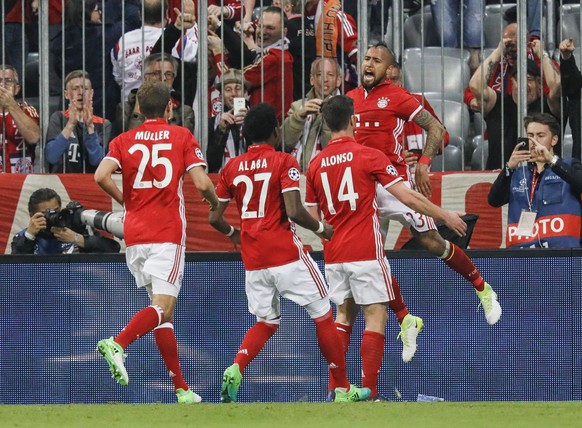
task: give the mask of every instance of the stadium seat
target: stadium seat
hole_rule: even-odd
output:
[[[445,99],[462,101],[463,93],[468,84],[470,77],[469,65],[460,58],[444,58],[432,56],[422,57],[410,57],[407,61],[403,63],[403,81],[404,85],[410,92],[417,93],[437,92],[444,94]]]
[[[26,64],[33,62],[38,62],[39,60],[39,53],[37,52],[29,52],[26,59]]]
[[[476,171],[484,170],[487,162],[488,154],[488,144],[481,144],[475,148],[472,155],[471,166],[471,170]]]
[[[483,134],[486,132],[486,123],[481,113],[479,112],[474,112],[473,115],[473,125],[474,135],[478,135]]]
[[[459,136],[457,135],[450,135],[449,146],[453,146],[458,148],[462,150],[465,145],[465,140]]]
[[[61,108],[62,102],[62,96],[49,96],[49,117],[56,111]],[[40,97],[30,97],[27,95],[25,99],[26,102],[31,105],[34,106],[40,115]]]
[[[440,46],[440,39],[436,31],[432,17],[431,9],[429,3],[424,8],[424,9],[410,16],[404,21],[403,30],[404,48],[428,46]]]
[[[572,157],[573,139],[571,134],[566,134],[563,136],[562,145],[562,156],[566,158]]]
[[[463,170],[463,158],[461,149],[455,146],[449,144],[447,147],[445,147],[443,155],[436,155],[431,164],[431,170],[435,172],[450,171],[459,171]]]
[[[469,138],[469,132],[470,118],[468,109],[462,102],[450,100],[444,100],[440,97],[434,98],[426,93],[426,97],[437,115],[446,127],[451,136],[457,136],[463,139]]]
[[[39,77],[40,73],[39,66],[39,61],[33,61],[27,63],[25,67],[24,74],[25,72],[24,81],[24,89],[26,97],[39,97]]]
[[[439,57],[443,56],[448,59],[449,58],[462,58],[464,62],[469,63],[470,53],[468,49],[451,48],[436,46],[430,46],[422,49],[420,48],[411,48],[405,49],[402,58],[402,62],[405,62],[409,59],[413,58],[430,57]]]

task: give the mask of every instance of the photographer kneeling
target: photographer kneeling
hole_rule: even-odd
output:
[[[53,189],[43,188],[32,193],[28,203],[28,208],[30,219],[28,227],[17,234],[12,241],[12,254],[33,254],[44,255],[66,253],[120,252],[120,244],[114,240],[102,236],[92,227],[80,224],[69,227],[60,227],[54,224],[61,211],[61,198]]]

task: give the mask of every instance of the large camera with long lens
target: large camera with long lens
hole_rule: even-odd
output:
[[[43,213],[47,223],[47,231],[54,227],[69,228],[79,233],[83,233],[86,225],[102,230],[106,231],[118,238],[123,239],[124,235],[123,230],[123,217],[122,213],[116,213],[85,209],[76,201],[71,201],[63,210],[47,209]]]

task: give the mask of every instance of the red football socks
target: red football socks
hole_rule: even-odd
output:
[[[378,395],[377,388],[378,378],[383,356],[385,338],[383,334],[367,330],[366,329],[363,333],[360,351],[362,362],[362,387],[367,387],[372,391],[370,396],[374,397]]]
[[[177,343],[172,323],[171,322],[167,322],[154,329],[154,335],[156,344],[176,390],[180,388],[186,391],[188,387],[183,377],[180,366]]]
[[[394,275],[391,275],[392,285],[393,291],[394,289],[395,299],[389,302],[389,307],[396,316],[400,325],[404,318],[409,312],[404,301],[400,291],[399,285]]]
[[[160,307],[151,305],[137,312],[130,321],[120,333],[114,339],[124,350],[130,344],[142,336],[146,334],[162,323],[163,317],[163,311]]]
[[[474,288],[479,291],[483,291],[484,287],[484,280],[475,265],[462,249],[450,242],[450,250],[448,255],[443,260],[448,266],[472,283]]]
[[[263,322],[258,322],[248,330],[239,348],[239,350],[233,362],[239,364],[240,371],[242,375],[247,365],[256,357],[265,344],[278,328],[278,324],[270,324]]]
[[[338,332],[335,325],[331,308],[329,312],[325,315],[314,320],[316,328],[317,338],[320,349],[327,362],[330,373],[334,380],[335,386],[349,389],[350,385],[346,375],[346,369],[345,354],[339,345],[340,341],[338,337]]]
[[[336,322],[335,325],[339,338],[339,343],[341,344],[343,353],[344,353],[344,357],[346,356],[348,351],[352,330],[352,326],[342,324]],[[328,387],[328,391],[334,390],[336,387],[331,371],[329,373]]]

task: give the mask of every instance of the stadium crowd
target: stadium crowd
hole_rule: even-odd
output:
[[[216,171],[234,156],[246,152],[245,142],[233,127],[225,132],[235,121],[223,74],[240,71],[246,110],[261,101],[274,106],[280,124],[285,122],[282,146],[299,158],[302,171],[306,171],[309,160],[324,148],[330,133],[321,127],[316,103],[333,94],[346,93],[357,86],[359,79],[358,14],[362,14],[356,2],[301,0],[210,0],[204,14],[205,26],[198,22],[199,6],[195,0],[133,0],[122,2],[103,0],[49,0],[44,6],[48,11],[49,73],[48,91],[39,89],[38,35],[39,1],[13,0],[5,5],[2,72],[10,75],[5,84],[14,99],[23,98],[20,107],[28,117],[9,120],[1,168],[5,172],[93,172],[97,162],[68,161],[64,145],[51,144],[58,126],[63,130],[79,127],[73,138],[87,134],[83,120],[72,119],[66,128],[64,120],[70,111],[67,83],[70,72],[83,70],[91,84],[91,95],[84,98],[98,129],[103,125],[105,133],[96,132],[103,155],[111,138],[143,121],[135,101],[135,90],[149,79],[162,79],[172,90],[174,113],[171,123],[185,126],[201,139],[203,149],[213,160],[211,170]],[[432,87],[422,88],[422,105],[444,104],[432,112],[449,130],[443,146],[452,141],[451,148],[441,147],[438,170],[498,169],[507,161],[522,126],[518,123],[514,101],[518,97],[517,24],[516,6],[503,8],[504,28],[496,49],[486,49],[483,42],[485,7],[497,1],[470,1],[461,23],[452,1],[432,1],[430,12],[441,49],[460,49],[459,33],[463,31],[464,46],[470,54],[462,60],[471,77],[464,89],[466,123],[459,134],[444,105],[460,95],[447,92],[446,86],[436,96]],[[580,158],[580,123],[576,91],[562,91],[559,66],[565,60],[571,77],[577,75],[573,39],[568,50],[547,51],[540,27],[541,0],[527,3],[527,55],[534,63],[527,65],[528,91],[528,112],[549,111],[562,123],[560,138],[572,141],[570,154]],[[365,33],[366,40],[389,39],[387,22],[391,3],[373,1],[367,14],[371,24]],[[422,132],[401,137],[412,163],[417,162],[424,145]],[[407,66],[407,53],[398,48],[397,66],[402,69],[400,84],[416,88],[411,77],[419,71]],[[40,91],[49,96],[51,116],[56,110],[66,112],[45,126],[38,113]],[[70,144],[69,151],[78,158],[95,149],[92,140],[81,139]],[[207,29],[208,70],[200,70],[200,30]],[[336,77],[315,68],[317,59],[336,59]],[[422,2],[400,2],[402,16],[413,18]],[[485,163],[475,162],[479,141],[485,145]],[[208,111],[201,115],[199,94],[208,94]],[[208,87],[198,91],[199,75],[208,76]],[[8,101],[2,103],[9,111],[8,120],[14,116],[14,104]],[[440,30],[443,20],[452,22],[450,29]],[[459,163],[446,162],[459,156],[456,147],[463,153]],[[245,114],[239,112],[236,124],[239,128]],[[195,120],[208,121],[208,128]],[[570,34],[559,34],[568,41]],[[555,150],[561,155],[562,143]]]
[[[363,49],[359,44],[357,8],[335,0],[220,0],[208,1],[202,26],[195,0],[140,0],[122,2],[101,0],[49,0],[45,5],[49,14],[49,81],[37,89],[25,86],[35,75],[34,62],[27,62],[29,34],[15,34],[39,12],[38,1],[18,0],[7,3],[4,26],[17,31],[4,31],[0,102],[3,108],[2,172],[92,173],[105,192],[126,209],[127,263],[139,287],[145,286],[153,303],[138,313],[117,336],[99,341],[99,348],[117,382],[124,385],[130,380],[124,366],[125,347],[152,330],[175,387],[178,403],[200,402],[182,378],[171,320],[183,277],[185,229],[177,227],[183,207],[182,171],[189,172],[198,190],[211,205],[210,223],[237,244],[241,243],[250,311],[257,317],[231,367],[223,373],[222,401],[235,403],[244,370],[278,328],[281,316],[276,300],[285,295],[305,307],[316,326],[319,345],[331,371],[330,400],[347,401],[381,398],[376,388],[388,308],[400,323],[404,361],[411,361],[424,320],[410,314],[383,254],[380,221],[398,220],[431,253],[464,278],[475,292],[489,325],[497,324],[502,314],[497,295],[461,247],[439,235],[435,220],[441,220],[461,237],[468,227],[458,214],[445,211],[431,203],[430,169],[439,156],[446,162],[458,137],[464,151],[470,136],[455,132],[443,106],[440,119],[432,108],[449,95],[464,99],[463,109],[475,131],[479,125],[487,153],[484,169],[501,171],[488,199],[493,207],[509,203],[511,236],[507,246],[580,247],[582,176],[580,161],[580,74],[574,55],[574,38],[565,33],[556,51],[548,52],[538,25],[542,2],[528,2],[527,39],[520,40],[516,8],[504,10],[504,26],[496,47],[487,51],[476,40],[483,32],[484,1],[471,2],[475,9],[464,16],[468,54],[460,66],[469,76],[458,94],[441,93],[436,100],[412,84],[418,71],[384,41],[375,40]],[[349,384],[342,359],[350,340],[351,326],[361,306],[367,326],[362,339],[363,389]],[[326,273],[332,289],[328,298],[322,276],[294,233],[295,222],[331,242],[325,245]],[[165,189],[176,223],[167,230],[160,224],[145,239],[138,228],[148,223],[148,210],[165,208],[140,194]],[[39,233],[47,224],[34,199],[29,207],[30,225],[16,236],[13,248],[39,253]],[[139,151],[150,156],[148,143],[168,139],[171,132],[182,147],[167,158],[158,155],[172,145],[162,143],[141,166],[127,154]],[[88,235],[55,231],[54,246],[90,250]],[[432,15],[437,29],[457,15],[445,0],[432,2]],[[48,118],[41,118],[29,99],[48,95],[59,100]],[[239,232],[221,217],[230,198],[236,200],[243,226]],[[567,236],[542,235],[542,225],[560,220],[567,224]],[[457,29],[441,32],[441,48],[458,48]],[[307,173],[307,203],[320,209],[304,210],[299,190],[300,173]],[[366,285],[382,283],[376,293],[356,293],[358,276]],[[380,23],[370,28],[384,37],[384,7],[380,8]],[[574,141],[567,156],[562,143],[567,128]],[[48,191],[49,208],[60,209],[60,197]],[[119,168],[124,178],[122,193],[111,178]],[[221,173],[216,193],[206,173]],[[358,234],[347,222],[370,223]],[[341,310],[335,322],[330,308],[330,298]],[[168,174],[159,178],[152,170],[161,163]],[[519,43],[525,43],[526,61],[518,57]],[[351,218],[365,200],[367,213]],[[311,285],[296,293],[296,282]],[[526,98],[526,112],[521,111],[520,97]],[[132,147],[133,140],[148,140]],[[519,241],[515,236],[535,237]]]

